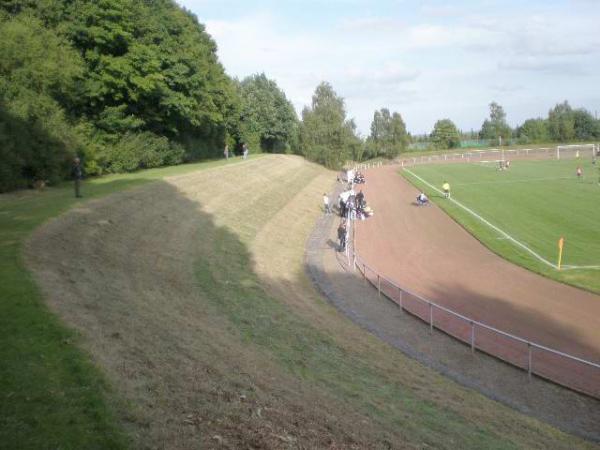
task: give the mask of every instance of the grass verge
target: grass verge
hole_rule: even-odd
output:
[[[32,278],[24,266],[21,254],[24,242],[33,230],[47,220],[83,202],[74,198],[71,183],[42,191],[26,191],[0,195],[0,381],[0,448],[125,448],[128,442],[123,432],[116,424],[113,408],[107,400],[110,389],[101,372],[78,347],[78,335],[64,326],[46,307]],[[83,186],[84,200],[96,198],[166,177],[233,163],[240,158],[228,161],[216,161],[142,171],[130,174],[111,175],[86,181]]]

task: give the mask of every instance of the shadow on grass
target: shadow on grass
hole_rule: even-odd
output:
[[[26,255],[52,311],[82,336],[78,341],[102,367],[117,394],[107,396],[115,406],[121,424],[135,439],[136,446],[148,447],[167,442],[172,448],[211,447],[217,435],[233,448],[251,444],[257,447],[279,448],[288,435],[304,447],[385,448],[401,442],[407,445],[441,447],[452,435],[462,448],[493,448],[507,442],[501,426],[477,422],[437,399],[441,388],[422,389],[428,375],[395,374],[378,368],[384,362],[368,360],[339,346],[329,333],[297,314],[281,300],[267,294],[256,272],[246,241],[226,227],[216,225],[214,216],[203,211],[203,206],[192,194],[164,181],[144,189],[124,192],[72,210],[34,233]],[[41,325],[50,315],[34,292],[34,312],[22,311],[19,303],[7,313],[21,324],[13,328],[24,343],[8,357],[9,393],[14,389],[6,408],[9,426],[1,431],[9,444],[92,447],[102,445],[100,433],[94,433],[94,415],[71,399],[79,391],[96,393],[93,378],[68,378],[73,371],[60,351],[45,352],[45,345],[60,349],[63,344],[60,325],[41,326],[40,338],[26,351],[25,343],[32,333],[27,328],[30,313]],[[68,426],[76,417],[91,418],[75,436]],[[282,292],[287,288],[285,280],[270,279]],[[350,284],[353,277],[344,274],[337,283]],[[24,408],[32,398],[35,408]]]

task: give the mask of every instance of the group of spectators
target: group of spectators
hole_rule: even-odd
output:
[[[337,203],[339,215],[342,219],[337,230],[337,235],[339,242],[339,250],[344,252],[346,243],[347,225],[347,220],[364,220],[373,215],[373,210],[368,206],[362,188],[357,194],[354,188],[354,184],[365,184],[365,178],[363,174],[352,170],[348,170],[340,176],[338,176],[338,182],[347,183],[347,188],[339,194]],[[333,212],[330,198],[326,192],[323,196],[324,210],[325,214],[330,214]]]
[[[249,153],[249,149],[246,143],[242,143],[242,159],[247,159]],[[230,156],[235,156],[235,154],[229,150],[229,146],[226,144],[224,148],[224,152],[223,153],[226,160],[228,160]]]

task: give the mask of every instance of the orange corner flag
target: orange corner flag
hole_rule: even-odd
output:
[[[561,265],[563,248],[564,244],[564,237],[561,237],[558,242],[559,253],[558,256],[558,262],[557,266],[558,270],[561,270]]]

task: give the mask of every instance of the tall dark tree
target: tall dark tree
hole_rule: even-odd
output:
[[[574,110],[573,114],[575,137],[578,140],[588,140],[595,139],[600,137],[600,121],[596,119],[585,109],[580,108]]]
[[[494,101],[489,105],[490,111],[490,117],[484,121],[480,134],[481,139],[486,139],[498,143],[502,141],[507,144],[512,132],[506,121],[506,115],[502,107]]]
[[[375,112],[371,126],[371,133],[367,140],[366,144],[367,152],[369,157],[384,156],[382,157],[392,158],[398,155],[399,153],[407,148],[409,140],[405,124],[400,114],[395,111],[392,115],[387,108],[383,108]]]
[[[519,142],[524,144],[545,142],[549,140],[548,124],[545,119],[538,118],[536,119],[527,119],[516,131]]]
[[[443,149],[455,148],[460,146],[460,134],[454,123],[448,119],[443,119],[437,121],[431,134],[430,137],[436,148]]]
[[[344,101],[333,89],[329,83],[323,81],[316,89],[312,99],[311,107],[305,107],[302,113],[302,119],[299,132],[299,151],[309,159],[322,164],[329,168],[340,168],[352,155],[352,147],[357,145],[356,127],[352,120],[347,120]]]
[[[60,103],[70,97],[78,79],[84,71],[84,66],[77,53],[59,36],[51,30],[45,29],[42,22],[33,17],[24,15],[14,19],[0,21],[0,192],[33,183],[37,180],[56,181],[65,175],[69,165],[69,161],[80,148],[79,136],[69,121]]]
[[[284,92],[277,86],[276,82],[267,78],[264,73],[248,77],[240,83],[241,111],[239,123],[239,141],[249,143],[251,147],[259,147],[263,150],[269,152],[281,152],[290,150],[297,131],[298,119],[292,104],[286,97]]]
[[[548,123],[549,133],[552,140],[560,142],[567,142],[575,138],[575,117],[572,109],[567,100],[562,103],[558,104],[548,112]]]
[[[45,92],[36,101],[52,99],[53,117],[66,121],[66,126],[53,128],[67,130],[85,143],[83,149],[88,173],[98,173],[104,170],[126,170],[178,162],[183,158],[194,159],[220,154],[227,134],[236,130],[239,117],[239,100],[234,85],[217,59],[215,43],[194,16],[181,8],[172,0],[141,1],[137,0],[0,0],[0,22],[24,23],[37,17],[36,25],[29,24],[32,37],[23,39],[31,44],[37,36],[48,36],[48,45],[58,41],[62,54],[56,56],[51,49],[47,55],[30,52],[27,46],[8,48],[20,41],[9,36],[1,43],[7,55],[0,79],[0,84],[21,90],[29,86],[19,67],[35,67],[29,80]],[[67,87],[57,82],[59,78],[51,65],[56,64],[71,81]],[[79,66],[79,72],[74,76],[69,75],[72,64]],[[50,109],[38,107],[37,111],[49,113]],[[29,55],[35,55],[38,61],[32,62]],[[22,63],[8,65],[21,58]],[[4,134],[3,140],[11,140]]]

